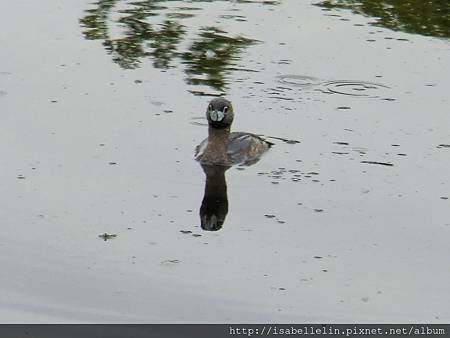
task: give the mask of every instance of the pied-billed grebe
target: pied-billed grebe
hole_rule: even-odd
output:
[[[260,159],[261,155],[269,149],[272,144],[269,142],[254,134],[242,132],[230,132],[230,128],[234,117],[233,108],[231,102],[223,98],[215,98],[209,104],[206,113],[209,127],[208,132],[208,137],[197,146],[195,156],[196,160],[205,165],[213,165],[230,166],[238,164],[245,165],[250,165],[255,163]]]

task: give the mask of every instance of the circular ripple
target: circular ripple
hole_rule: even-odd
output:
[[[308,76],[296,75],[281,75],[283,76],[278,76],[278,81],[281,83],[292,86],[299,87],[307,88],[314,87],[319,85],[324,81],[317,78]]]
[[[386,96],[386,89],[389,89],[389,87],[381,84],[370,82],[359,81],[345,80],[336,80],[334,81],[328,81],[324,82],[321,86],[323,91],[330,93],[350,96],[363,97],[374,98],[378,98],[382,96]]]
[[[336,94],[356,97],[375,98],[385,98],[385,100],[395,100],[385,97],[389,97],[389,87],[385,85],[373,82],[354,80],[324,80],[310,76],[296,75],[289,74],[291,75],[282,75],[277,77],[279,83],[281,83],[289,87],[295,87],[307,90],[310,89],[327,94]]]

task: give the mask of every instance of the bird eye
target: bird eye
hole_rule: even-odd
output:
[[[223,109],[223,113],[226,113],[228,110],[228,106],[225,106]]]

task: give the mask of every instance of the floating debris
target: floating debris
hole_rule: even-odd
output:
[[[117,236],[117,234],[111,234],[105,233],[98,236],[98,237],[104,240],[105,241],[116,238]]]
[[[393,166],[393,164],[391,163],[385,162],[369,161],[361,161],[361,163],[369,164],[373,164],[387,166]]]
[[[168,266],[176,264],[179,264],[181,261],[177,259],[174,259],[170,260],[165,260],[160,262],[161,265],[165,265]]]
[[[439,148],[450,148],[450,144],[440,144],[436,147]]]

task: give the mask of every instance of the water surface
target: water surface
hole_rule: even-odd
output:
[[[16,2],[0,7],[2,53],[0,57],[1,152],[0,265],[0,313],[2,322],[376,322],[449,322],[450,316],[447,257],[450,253],[447,238],[450,233],[449,206],[450,123],[448,95],[450,66],[446,2],[431,1],[426,9],[417,1],[402,2],[409,11],[385,0],[382,11],[371,1],[154,1],[118,1]],[[257,163],[249,167],[233,167],[226,171],[227,214],[220,231],[202,231],[199,214],[205,190],[205,173],[193,158],[194,148],[208,135],[204,113],[209,99],[225,94],[236,108],[233,129],[263,135],[276,145]]]

